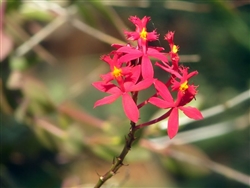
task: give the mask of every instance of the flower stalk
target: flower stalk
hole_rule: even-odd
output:
[[[130,122],[131,126],[128,134],[126,138],[125,136],[125,144],[123,149],[118,157],[114,158],[113,163],[109,171],[104,174],[105,175],[100,176],[98,181],[94,188],[99,188],[109,179],[114,176],[117,172],[124,164],[123,162],[126,156],[131,149],[133,143],[136,139],[135,134],[138,129],[136,129],[136,126],[134,122]]]

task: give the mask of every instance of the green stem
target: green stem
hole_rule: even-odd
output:
[[[104,174],[105,175],[100,176],[98,181],[94,188],[99,188],[109,179],[116,174],[119,169],[124,165],[123,162],[126,156],[130,150],[132,146],[132,143],[136,140],[135,133],[138,129],[136,129],[136,125],[134,122],[130,122],[131,126],[128,134],[126,138],[126,141],[123,149],[119,156],[115,158],[114,162],[109,171]]]

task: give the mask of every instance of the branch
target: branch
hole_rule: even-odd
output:
[[[107,172],[102,176],[100,176],[98,181],[94,188],[99,188],[109,179],[116,174],[119,169],[124,165],[123,162],[126,156],[130,150],[134,141],[136,140],[135,133],[137,130],[135,124],[136,123],[131,122],[131,125],[130,130],[126,138],[126,141],[123,149],[119,156],[114,159],[113,164],[108,172]]]

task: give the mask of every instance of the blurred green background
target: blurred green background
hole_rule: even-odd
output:
[[[91,83],[100,79],[99,75],[107,72],[108,68],[98,57],[110,52],[112,43],[126,42],[123,34],[124,30],[134,30],[134,25],[128,21],[128,17],[136,15],[141,18],[146,15],[151,17],[148,27],[149,31],[157,29],[161,39],[153,44],[169,50],[167,42],[163,40],[163,35],[169,31],[175,31],[175,43],[180,46],[181,63],[193,70],[198,70],[199,74],[192,81],[199,86],[199,93],[194,104],[205,113],[203,121],[189,122],[184,119],[178,135],[171,141],[167,138],[164,123],[149,127],[138,135],[138,140],[125,160],[129,165],[121,168],[118,174],[108,181],[106,187],[153,187],[200,188],[221,187],[242,188],[249,187],[250,162],[249,121],[250,23],[250,2],[242,0],[220,1],[216,0],[204,1],[93,1],[76,0],[54,1],[1,1],[0,23],[1,37],[1,80],[0,165],[0,188],[22,188],[93,187],[98,179],[98,175],[106,172],[112,164],[113,157],[117,156],[123,147],[124,137],[128,133],[129,123],[123,113],[120,101],[93,109],[94,102],[105,95],[92,87]],[[149,120],[159,111],[150,105],[141,111],[141,123]],[[162,78],[168,78],[160,70],[156,68],[156,75]],[[142,99],[152,95],[153,89],[141,95]]]

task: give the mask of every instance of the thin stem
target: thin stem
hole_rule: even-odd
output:
[[[156,93],[144,101],[142,102],[138,105],[137,104],[138,109],[139,109],[148,103],[148,100],[152,97],[156,97],[157,95],[157,93]]]
[[[123,149],[119,156],[114,159],[113,164],[108,172],[107,171],[104,175],[100,176],[98,181],[94,188],[99,188],[109,179],[116,174],[119,169],[124,165],[123,162],[126,156],[130,150],[134,141],[136,140],[135,133],[138,129],[136,129],[136,124],[133,122],[129,123],[131,124],[130,130],[126,138],[126,141]]]
[[[170,114],[172,110],[172,107],[170,110],[161,116],[157,118],[152,120],[145,123],[140,124],[136,126],[136,128],[137,130],[142,128],[156,123],[168,117]]]

